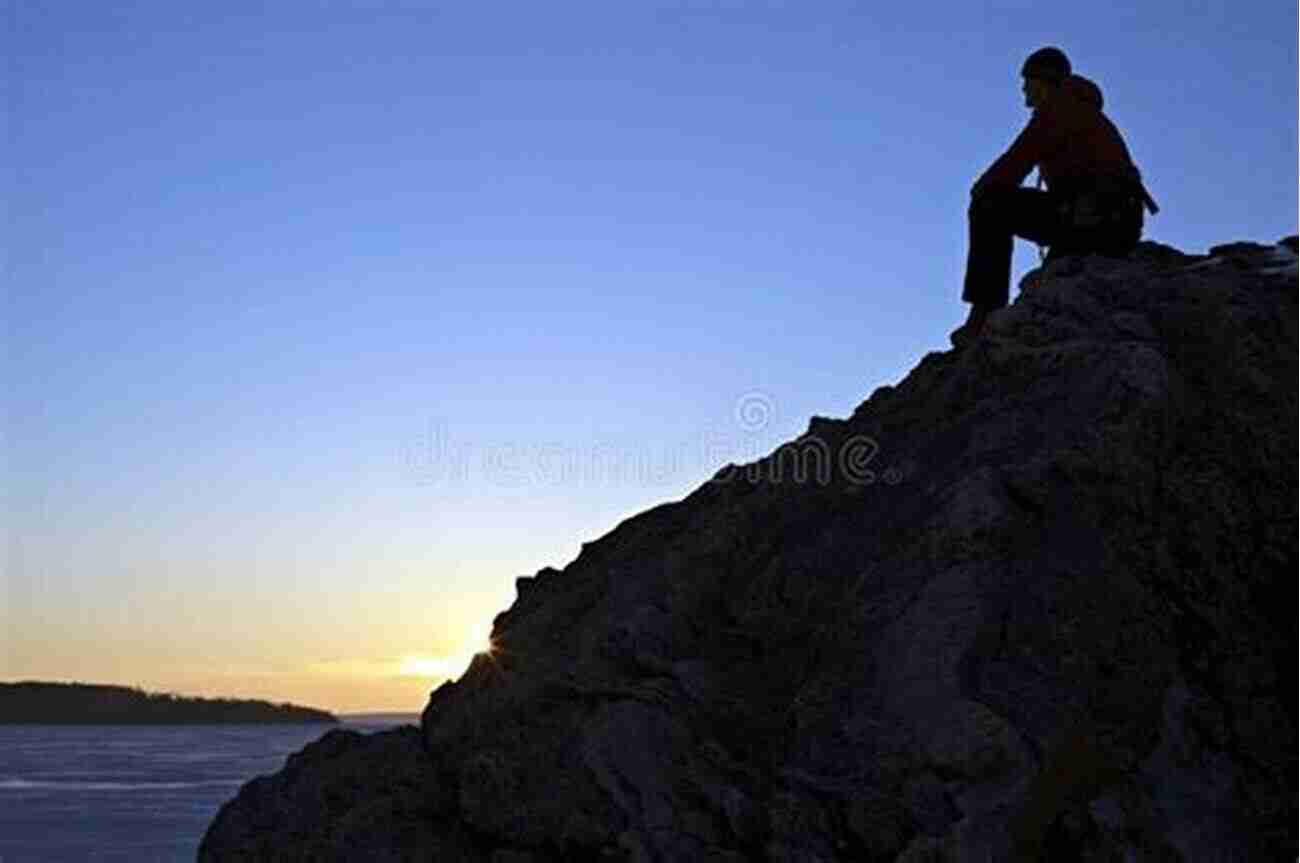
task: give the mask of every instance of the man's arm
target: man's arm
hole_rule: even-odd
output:
[[[1051,135],[1043,111],[1038,111],[1031,119],[1012,144],[981,176],[972,188],[972,196],[976,196],[989,188],[1003,186],[1014,188],[1021,184],[1033,168],[1049,151]]]

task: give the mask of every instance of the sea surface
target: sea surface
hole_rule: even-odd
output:
[[[78,726],[0,725],[0,863],[63,861],[132,861],[138,863],[193,861],[202,835],[222,804],[250,779],[279,770],[289,755],[336,727],[371,733],[401,724],[401,719],[387,717],[349,720],[337,725]]]

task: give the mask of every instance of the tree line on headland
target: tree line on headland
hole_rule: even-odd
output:
[[[75,683],[26,682],[0,683],[0,724],[32,723],[45,724],[213,724],[236,723],[338,723],[337,717],[325,711],[286,703],[275,704],[262,700],[216,699],[180,696],[169,693],[150,693],[134,687]]]

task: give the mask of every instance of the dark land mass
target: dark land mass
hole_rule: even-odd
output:
[[[346,722],[359,723],[384,723],[418,725],[421,720],[421,713],[417,712],[385,711],[378,712],[341,714],[340,719]]]
[[[419,861],[447,863],[1008,863],[1291,861],[1297,860],[1296,591],[1297,555],[1297,256],[1294,236],[1279,244],[1232,243],[1195,255],[1147,242],[1126,259],[1066,256],[1031,274],[1013,305],[991,315],[979,340],[964,350],[929,353],[898,385],[880,387],[846,419],[813,417],[805,434],[752,464],[728,466],[685,498],[640,513],[584,547],[573,562],[517,579],[517,600],[494,620],[491,651],[432,694],[420,725],[371,735],[335,729],[289,758],[280,773],[251,780],[222,808],[201,844],[199,861]]]
[[[52,724],[67,725],[140,724],[204,724],[257,723],[338,724],[338,718],[328,712],[291,704],[274,704],[263,700],[213,699],[180,696],[168,693],[149,693],[139,689],[119,686],[75,683],[20,682],[0,684],[0,724]]]

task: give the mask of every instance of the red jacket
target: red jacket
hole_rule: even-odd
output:
[[[1120,133],[1102,111],[1103,97],[1099,87],[1087,78],[1072,75],[1065,79],[1046,104],[1035,110],[1029,122],[1005,153],[994,162],[976,183],[976,190],[994,186],[1019,186],[1036,164],[1049,190],[1067,187],[1072,181],[1101,176],[1123,177],[1141,181]]]

